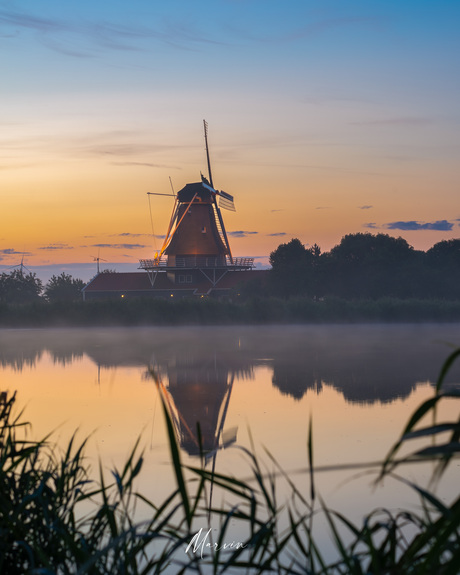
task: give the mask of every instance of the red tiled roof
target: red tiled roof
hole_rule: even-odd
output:
[[[151,289],[151,284],[147,273],[136,272],[124,273],[119,273],[112,272],[108,273],[100,273],[91,280],[84,289],[86,291],[133,291],[142,290],[142,291]]]
[[[203,276],[202,280],[199,282],[179,284],[173,284],[167,277],[166,273],[158,273],[153,288],[147,272],[115,273],[117,272],[101,273],[96,276],[83,288],[85,292],[125,292],[168,291],[185,291],[196,290],[197,295],[206,294],[210,289],[225,290],[235,287],[238,283],[252,280],[257,278],[264,280],[267,276],[268,270],[249,270],[245,271],[228,271],[217,284],[214,289],[212,283]]]

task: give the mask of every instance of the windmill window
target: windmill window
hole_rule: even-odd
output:
[[[178,278],[178,283],[192,283],[193,281],[193,276],[190,274],[179,274],[177,280]]]

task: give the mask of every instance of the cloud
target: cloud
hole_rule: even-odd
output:
[[[18,251],[13,248],[8,248],[0,250],[0,254],[7,255],[31,255],[30,252]]]
[[[53,250],[75,249],[72,247],[74,246],[69,246],[68,244],[56,243],[55,244],[51,244],[47,246],[43,246],[38,248],[40,250],[46,250],[44,251]]]
[[[415,221],[398,221],[389,223],[384,225],[385,229],[397,230],[410,231],[425,230],[448,231],[452,230],[454,224],[445,220],[441,220],[433,222],[423,223]]]
[[[141,237],[146,236],[151,237],[151,234],[141,233],[135,233],[123,232],[125,233],[114,234],[110,234],[109,237],[132,237],[130,238]]]
[[[266,234],[271,237],[283,236],[287,235],[286,232],[276,232],[278,233],[274,233]]]
[[[183,49],[192,49],[209,44],[223,44],[220,38],[212,38],[210,30],[202,25],[200,29],[194,29],[189,23],[161,20],[157,21],[155,28],[141,24],[133,25],[122,23],[97,20],[91,21],[87,19],[36,16],[25,11],[8,9],[0,9],[0,35],[4,38],[12,38],[20,36],[24,32],[31,32],[36,34],[39,41],[47,48],[70,57],[87,58],[96,56],[98,52],[106,50],[129,51],[141,51],[149,48],[150,41],[154,40]]]
[[[19,267],[24,260],[24,256],[32,255],[31,252],[19,251],[13,248],[5,248],[0,250],[0,261],[5,260],[11,264],[12,261],[17,261]],[[21,256],[21,260],[18,258],[13,259],[8,256],[20,256]]]
[[[233,27],[232,32],[244,41],[256,42],[266,44],[283,44],[293,42],[307,38],[311,38],[337,28],[363,26],[367,28],[380,24],[380,19],[373,16],[338,16],[334,15],[333,17],[323,17],[304,25],[302,19],[298,20],[298,26],[286,29],[283,25],[284,18],[278,18],[273,26],[263,26],[258,29],[253,26],[245,29]]]
[[[410,116],[404,117],[398,117],[383,119],[368,120],[352,122],[351,125],[364,126],[422,126],[430,124],[434,121],[430,118],[426,117]]]
[[[149,162],[132,162],[127,161],[123,162],[110,162],[111,165],[124,166],[134,166],[139,167],[137,166],[153,168],[166,169],[181,170],[182,168],[178,166],[175,166],[163,164],[157,164]],[[110,153],[109,151],[105,153]]]
[[[330,209],[330,206],[319,206],[315,208],[317,210]]]
[[[0,10],[0,24],[4,24],[12,26],[15,28],[22,28],[31,29],[35,31],[47,33],[55,31],[64,31],[68,29],[63,23],[58,21],[13,11],[9,10]]]
[[[250,235],[258,234],[258,232],[256,231],[246,231],[238,230],[240,231],[235,231],[227,232],[228,234],[229,235],[236,238],[242,238],[246,237]]]
[[[444,231],[452,231],[454,224],[446,220],[440,220],[433,222],[421,222],[413,220],[408,221],[397,221],[378,225],[374,222],[370,222],[363,224],[363,228],[374,229],[386,229],[390,230],[413,231],[425,230]],[[459,221],[458,219],[453,221]]]
[[[149,247],[149,246],[142,244],[132,244],[126,243],[116,244],[104,243],[101,243],[97,244],[92,244],[90,247],[104,248],[117,249],[140,249],[144,248]],[[87,247],[89,246],[80,246],[83,247]]]
[[[371,209],[374,207],[371,205],[364,205],[362,206],[358,206],[358,209],[365,210]]]

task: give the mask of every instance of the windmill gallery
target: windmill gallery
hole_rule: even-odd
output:
[[[175,201],[166,235],[161,250],[155,253],[152,259],[141,259],[139,267],[143,272],[119,273],[115,272],[99,273],[83,288],[83,299],[119,298],[134,297],[197,297],[211,296],[216,297],[228,295],[238,284],[265,275],[266,271],[253,269],[254,258],[233,256],[222,216],[221,209],[235,211],[233,196],[214,188],[211,169],[207,133],[207,124],[204,120],[204,131],[209,179],[201,175],[201,181],[187,184],[174,196]]]

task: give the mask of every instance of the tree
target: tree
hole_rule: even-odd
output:
[[[460,268],[460,239],[453,239],[449,240],[444,240],[437,243],[430,248],[427,252],[427,256],[431,264],[434,265],[447,266],[455,268]]]
[[[18,304],[27,303],[39,300],[43,288],[41,280],[37,278],[35,273],[24,274],[22,269],[15,270],[8,274],[3,272],[0,276],[0,302],[5,303]]]
[[[460,239],[452,239],[438,242],[430,249],[426,253],[426,268],[428,268],[426,285],[430,296],[435,297],[460,298]]]
[[[414,295],[413,291],[416,287],[415,276],[420,254],[401,237],[395,238],[385,234],[356,233],[344,236],[339,244],[331,250],[328,260],[328,292],[345,297],[378,297],[387,296],[406,297]]]
[[[269,261],[272,267],[272,282],[275,292],[286,297],[308,293],[311,289],[313,283],[312,272],[312,266],[314,255],[310,250],[307,250],[298,238],[294,238],[290,242],[279,245],[277,249],[270,253]]]
[[[81,291],[85,284],[81,279],[74,279],[71,275],[63,273],[58,276],[54,275],[51,277],[45,288],[44,295],[47,300],[51,302],[54,301],[73,301],[82,299]]]

